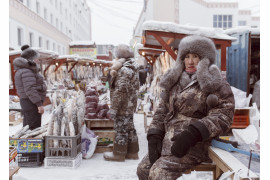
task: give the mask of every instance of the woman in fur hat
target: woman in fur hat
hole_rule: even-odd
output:
[[[13,63],[16,71],[15,76],[15,84],[17,93],[20,98],[20,104],[22,108],[23,114],[24,115],[23,126],[29,125],[29,129],[31,130],[41,126],[41,116],[44,112],[43,104],[46,94],[47,88],[42,75],[39,72],[37,64],[33,61],[39,57],[39,53],[28,46],[30,45],[25,45],[21,47],[22,52],[20,57],[16,58]]]
[[[167,71],[162,78],[159,86],[164,89],[161,94],[161,98],[160,103],[155,113],[147,134],[148,146],[148,153],[138,165],[137,172],[139,179],[167,180],[176,179],[181,176],[183,172],[203,162],[210,160],[208,156],[208,148],[212,139],[228,131],[232,122],[234,111],[234,98],[230,86],[227,81],[222,78],[219,69],[215,64],[216,54],[216,49],[213,41],[208,38],[196,35],[192,35],[182,39],[178,48],[178,54],[175,67]]]
[[[133,119],[133,115],[136,109],[137,103],[137,92],[139,88],[138,64],[134,60],[134,55],[130,48],[126,45],[121,44],[117,47],[116,54],[117,59],[114,63],[110,69],[110,73],[111,77],[109,81],[110,85],[110,89],[111,105],[109,112],[110,116],[114,121],[114,129],[116,133],[114,140],[113,152],[104,153],[104,159],[110,161],[123,161],[126,159],[138,159],[138,155],[139,147],[137,134],[134,125]]]

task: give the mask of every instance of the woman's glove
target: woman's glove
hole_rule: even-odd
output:
[[[171,148],[171,153],[175,156],[179,158],[183,157],[188,151],[191,147],[195,145],[197,142],[202,141],[202,137],[200,131],[195,127],[191,125],[190,125],[187,130],[182,131],[180,134],[174,136],[171,140],[171,141],[175,141],[174,142]]]
[[[153,134],[147,137],[148,141],[148,149],[149,159],[152,165],[153,164],[154,164],[157,159],[161,156],[162,146],[162,140],[164,139],[159,136],[161,135]]]

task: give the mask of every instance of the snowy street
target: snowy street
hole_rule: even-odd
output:
[[[105,161],[103,157],[103,153],[96,153],[89,159],[83,159],[81,165],[75,169],[61,168],[45,169],[43,164],[42,166],[30,168],[31,167],[24,167],[20,168],[19,172],[13,176],[13,180],[49,180],[47,179],[54,180],[115,180],[113,179],[122,180],[137,180],[138,178],[136,174],[137,166],[147,152],[147,145],[146,134],[144,130],[144,123],[143,114],[134,114],[134,121],[138,136],[139,140],[139,149],[140,147],[139,156],[139,160],[127,160],[124,162],[117,162]],[[46,110],[42,118],[42,125],[47,123],[49,119],[50,110],[50,106],[46,106]],[[18,126],[9,126],[9,134],[12,135],[19,129],[23,126],[21,122]],[[212,176],[211,172],[201,172],[200,175],[201,179],[210,180]]]

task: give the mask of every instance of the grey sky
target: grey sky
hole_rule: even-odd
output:
[[[143,0],[87,0],[89,6],[92,12],[92,40],[99,44],[110,44],[117,45],[121,43],[129,44],[129,42],[132,37],[133,32],[133,28],[135,27],[140,14],[143,7]],[[260,14],[260,0],[205,0],[208,1],[212,1],[221,2],[219,1],[239,2],[239,9],[248,9],[252,10],[252,15],[259,16]]]

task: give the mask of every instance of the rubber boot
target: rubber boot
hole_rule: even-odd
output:
[[[125,157],[127,159],[131,159],[135,160],[139,159],[138,152],[139,152],[139,148],[138,139],[137,140],[133,142],[129,142],[128,145],[127,153]]]
[[[127,145],[122,145],[114,143],[113,152],[105,152],[103,155],[104,159],[108,161],[118,161],[122,162],[125,161],[125,157],[127,153]]]

